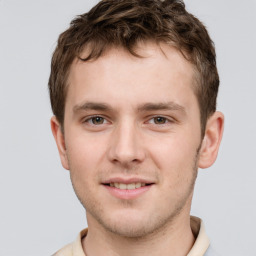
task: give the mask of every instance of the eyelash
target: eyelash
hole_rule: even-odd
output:
[[[159,126],[163,126],[169,124],[167,123],[171,123],[175,122],[171,119],[160,115],[156,116],[154,116],[149,119],[148,120],[146,123],[148,123]],[[88,117],[82,122],[85,123],[89,123],[90,125],[94,125],[96,126],[104,124],[108,121],[107,120],[105,117],[99,115],[95,115],[93,116]],[[93,121],[94,118],[99,118],[103,119],[103,123],[98,124],[94,124]],[[163,119],[164,123],[157,124],[154,122],[156,118],[160,118]],[[152,120],[153,120],[154,123],[149,122]]]
[[[166,125],[169,123],[173,123],[173,120],[169,118],[159,115],[160,116],[154,116],[149,119],[148,123],[150,123],[150,122],[152,119],[154,123],[152,124],[160,126],[161,124],[161,126]],[[157,118],[163,119],[164,121],[164,123],[156,124],[155,122]]]
[[[106,118],[99,115],[96,115],[88,117],[82,122],[85,123],[90,123],[88,124],[93,125],[97,126],[98,125],[96,124],[95,123],[94,125],[92,120],[95,118],[99,118],[103,119],[103,123],[102,124],[103,124],[106,123],[104,122],[108,120]],[[102,125],[100,124],[98,124],[99,125]]]

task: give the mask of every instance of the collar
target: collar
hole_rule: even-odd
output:
[[[194,244],[187,256],[203,256],[208,248],[210,244],[210,241],[206,233],[203,221],[200,218],[193,216],[190,217],[191,228],[194,235],[196,239]]]

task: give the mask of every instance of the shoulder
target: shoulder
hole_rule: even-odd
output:
[[[72,250],[72,244],[69,244],[67,245],[52,255],[53,256],[71,256],[73,255]]]

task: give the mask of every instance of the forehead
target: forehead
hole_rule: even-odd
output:
[[[120,67],[120,59],[122,64],[122,65],[129,66],[130,63],[137,64],[136,69],[140,65],[145,68],[149,65],[162,64],[161,67],[162,70],[168,69],[169,70],[177,67],[175,71],[178,72],[183,72],[188,74],[190,71],[194,70],[194,66],[187,60],[178,48],[172,45],[164,43],[157,43],[150,41],[147,41],[138,43],[130,50],[120,46],[106,46],[105,50],[102,51],[101,55],[97,58],[93,58],[87,61],[82,61],[81,59],[85,59],[92,54],[91,49],[88,45],[80,55],[80,59],[77,58],[72,62],[71,68],[71,72],[82,67],[84,63],[90,64],[87,68],[91,65],[92,69],[94,65],[98,67],[107,66],[113,65],[117,63]]]
[[[183,55],[175,48],[166,44],[157,44],[148,42],[139,44],[135,50],[141,57],[134,56],[126,50],[122,48],[111,48],[106,51],[99,58],[84,62],[80,60],[75,60],[71,67],[68,84],[67,103],[72,100],[73,104],[78,104],[86,100],[105,101],[106,99],[111,100],[112,104],[122,101],[132,104],[153,102],[155,101],[168,102],[173,99],[180,100],[185,97],[194,97],[193,89],[194,73],[193,65],[185,59]],[[81,56],[82,58],[88,56],[88,50],[85,50]]]

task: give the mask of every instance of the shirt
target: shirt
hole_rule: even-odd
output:
[[[202,220],[196,217],[192,216],[191,217],[191,228],[193,233],[196,238],[195,242],[193,246],[187,256],[217,256],[217,254],[209,247],[210,243],[209,239],[205,231],[205,228]],[[82,240],[86,235],[88,231],[88,229],[83,229],[79,234],[76,240],[72,243],[67,245],[63,248],[54,254],[53,256],[86,256],[83,250],[82,245]]]

